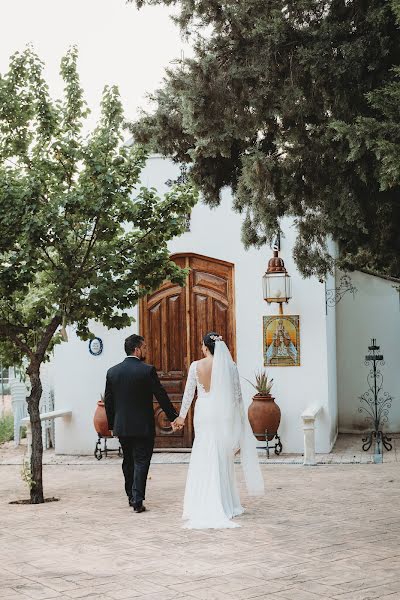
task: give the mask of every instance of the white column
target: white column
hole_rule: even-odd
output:
[[[303,465],[316,465],[315,444],[315,421],[317,416],[323,408],[320,406],[313,406],[304,411],[301,416],[303,421],[304,443],[304,456]]]
[[[315,446],[315,417],[303,416],[304,447],[304,458],[303,465],[316,465]]]

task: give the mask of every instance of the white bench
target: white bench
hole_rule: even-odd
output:
[[[56,410],[40,414],[40,420],[43,421],[49,420],[53,420],[57,418],[63,418],[67,419],[71,418],[72,412],[71,410]],[[31,457],[32,443],[32,433],[30,420],[29,416],[21,419],[21,425],[26,426],[27,432],[28,459],[32,458]]]
[[[315,421],[317,416],[322,410],[322,406],[312,406],[307,409],[303,412],[301,416],[303,421],[304,441],[304,456],[303,465],[316,465],[315,444]]]

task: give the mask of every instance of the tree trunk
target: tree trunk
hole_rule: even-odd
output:
[[[42,393],[42,386],[40,376],[40,368],[43,361],[52,338],[57,328],[62,323],[62,316],[56,315],[52,319],[45,331],[37,348],[35,353],[30,353],[31,361],[27,370],[31,385],[31,392],[28,398],[28,411],[30,419],[32,439],[31,468],[31,472],[32,484],[30,488],[30,498],[32,504],[44,503],[42,471],[43,445],[39,405]]]
[[[31,386],[31,392],[28,398],[28,411],[30,418],[32,437],[32,448],[30,470],[31,468],[32,485],[30,491],[30,499],[32,504],[44,503],[42,469],[43,446],[42,437],[42,429],[40,415],[39,405],[42,393],[42,386],[40,378],[40,363],[36,364],[31,364],[28,370]]]

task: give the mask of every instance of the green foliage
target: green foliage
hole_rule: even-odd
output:
[[[75,323],[82,339],[90,337],[89,320],[96,319],[108,327],[121,328],[130,324],[129,311],[142,296],[168,279],[182,284],[187,274],[170,261],[167,242],[184,231],[186,216],[196,201],[196,192],[190,184],[174,187],[160,199],[155,190],[139,187],[140,174],[148,156],[142,146],[123,144],[123,112],[118,90],[114,87],[105,87],[101,104],[101,118],[93,132],[84,136],[83,125],[88,113],[77,71],[77,51],[73,47],[61,61],[61,75],[65,84],[63,100],[51,99],[43,74],[43,64],[29,46],[11,58],[9,70],[0,79],[0,354],[8,365],[20,363],[23,355],[37,367],[61,338],[57,330],[61,324]]]
[[[339,243],[341,267],[374,269],[393,276],[400,276],[400,211],[399,188],[400,159],[399,142],[399,71],[400,61],[399,0],[384,3],[380,0],[296,0],[285,3],[275,0],[136,0],[136,5],[153,4],[177,5],[180,10],[175,20],[193,43],[194,55],[168,70],[163,87],[152,96],[156,108],[130,127],[135,139],[191,165],[191,174],[209,205],[219,205],[221,188],[230,185],[234,194],[234,208],[244,214],[243,239],[246,246],[271,243],[280,229],[283,216],[294,216],[298,232],[294,256],[302,275],[323,277],[334,266],[325,242],[330,236]]]
[[[0,419],[0,444],[13,440],[14,436],[14,432],[13,428],[14,426],[14,422],[13,415],[9,414],[4,416]]]

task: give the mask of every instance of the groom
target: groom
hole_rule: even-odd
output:
[[[146,355],[146,343],[143,337],[138,335],[131,335],[125,341],[125,351],[127,356],[123,362],[109,369],[107,373],[105,395],[105,406],[109,428],[119,439],[123,454],[122,468],[125,480],[125,488],[129,501],[135,512],[140,513],[146,510],[144,504],[147,477],[154,446],[155,426],[153,403],[153,394],[175,430],[174,421],[178,416],[165,390],[159,380],[155,367],[144,363]]]

